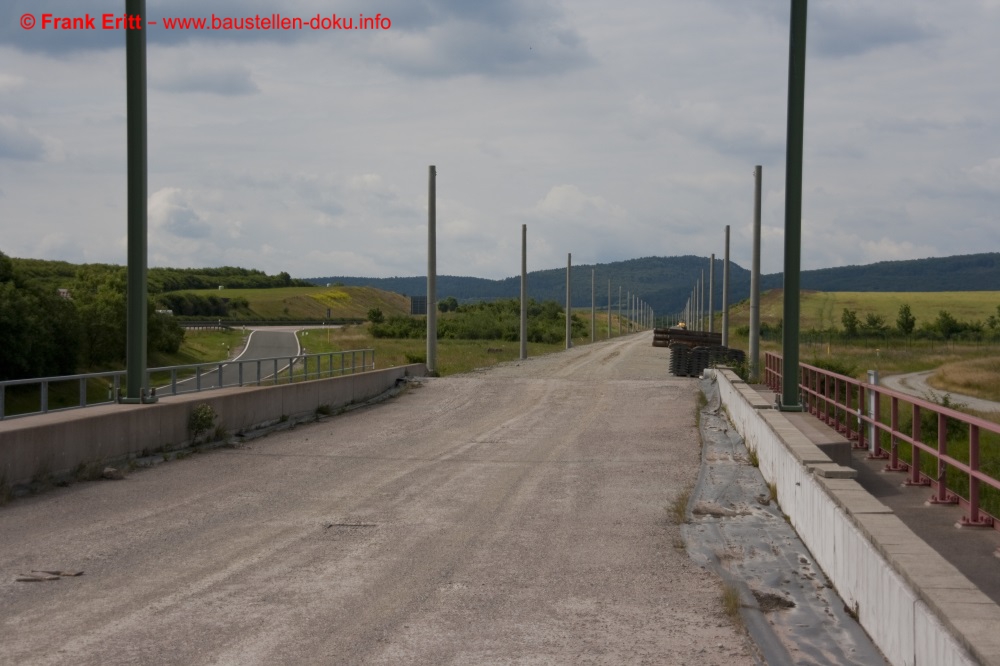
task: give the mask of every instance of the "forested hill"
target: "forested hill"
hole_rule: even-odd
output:
[[[911,292],[1000,290],[1000,252],[924,259],[880,262],[873,264],[803,271],[801,275],[801,288],[822,291],[888,291]],[[709,258],[688,255],[673,257],[648,257],[604,264],[574,266],[572,284],[574,307],[589,307],[591,302],[591,270],[596,269],[597,307],[607,307],[609,279],[612,285],[612,303],[617,304],[619,285],[624,293],[636,292],[659,313],[680,312],[703,269],[708,282]],[[452,295],[460,301],[518,297],[520,288],[520,276],[497,280],[470,277],[438,276],[437,295],[442,299]],[[367,278],[335,276],[309,279],[315,284],[338,283],[351,286],[371,286],[412,296],[426,294],[426,277]],[[528,273],[528,291],[530,299],[563,301],[565,297],[565,267]],[[731,299],[734,303],[749,297],[750,271],[732,262],[730,267]],[[762,276],[762,289],[780,288],[784,280],[781,272]],[[721,303],[722,260],[716,257],[716,304]]]

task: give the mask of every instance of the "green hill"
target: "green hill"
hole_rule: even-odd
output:
[[[829,292],[929,292],[1000,291],[1000,252],[913,260],[879,262],[874,264],[802,271],[801,289]],[[573,307],[589,307],[591,303],[591,270],[596,269],[597,307],[607,304],[609,279],[612,284],[612,303],[617,305],[619,285],[626,292],[638,293],[659,315],[680,312],[702,271],[708,281],[709,257],[686,256],[648,257],[604,264],[574,266],[572,279]],[[438,276],[437,291],[439,298],[453,296],[461,302],[519,297],[520,276],[496,280],[471,277]],[[310,279],[313,283],[322,284],[336,282],[347,285],[368,286],[410,295],[426,295],[426,277],[365,278],[361,277],[336,276]],[[563,301],[565,297],[565,267],[530,272],[528,276],[528,296],[540,301],[549,300]],[[734,303],[749,297],[750,272],[736,263],[730,263],[730,301]],[[783,274],[775,273],[761,276],[761,290],[780,289],[783,285]],[[721,304],[723,261],[717,257],[715,264],[715,303]]]

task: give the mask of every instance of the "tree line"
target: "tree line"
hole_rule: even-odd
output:
[[[75,374],[79,369],[100,370],[121,366],[126,360],[126,272],[124,267],[93,264],[79,266],[73,279],[67,283],[68,294],[65,298],[43,280],[24,275],[10,258],[0,252],[0,380]],[[148,352],[177,353],[185,332],[173,317],[156,313],[152,299],[148,306]]]
[[[520,340],[520,299],[508,299],[466,304],[458,304],[456,299],[449,297],[439,302],[438,309],[447,315],[438,320],[437,331],[439,339],[489,340],[516,341]],[[565,340],[565,310],[556,302],[551,300],[542,302],[530,300],[527,309],[527,338],[529,342],[557,343]],[[393,316],[386,319],[380,309],[374,308],[368,312],[372,335],[377,338],[426,338],[426,320],[422,317]],[[572,314],[572,333],[574,337],[586,335],[589,330],[587,322]]]

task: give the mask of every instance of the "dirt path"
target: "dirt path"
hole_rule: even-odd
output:
[[[958,393],[936,389],[929,385],[927,379],[936,371],[932,370],[913,373],[887,376],[880,378],[880,383],[887,387],[916,397],[925,398],[929,395],[942,396],[946,394],[950,395],[953,402],[961,403],[970,409],[985,412],[1000,411],[1000,403]]]
[[[392,401],[254,442],[251,448],[207,453],[132,475],[124,481],[80,484],[0,508],[0,664],[262,664],[285,663],[356,664],[753,664],[746,640],[723,614],[719,581],[689,559],[665,507],[698,475],[699,445],[695,429],[696,380],[667,377],[665,353],[642,334],[462,376],[426,381]],[[34,569],[83,569],[84,576],[21,584],[14,577]]]

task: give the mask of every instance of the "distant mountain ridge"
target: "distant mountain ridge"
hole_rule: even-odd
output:
[[[870,264],[802,271],[800,288],[819,291],[900,292],[971,291],[1000,291],[1000,253],[977,254],[910,260],[886,261]],[[598,308],[607,307],[609,279],[612,287],[611,301],[613,309],[617,307],[619,285],[622,289],[623,308],[626,292],[636,293],[659,314],[677,313],[683,308],[694,285],[704,269],[706,282],[709,278],[709,258],[687,255],[671,257],[647,257],[603,264],[574,266],[572,274],[572,303],[574,307],[589,307],[591,303],[591,271],[596,270],[596,299]],[[471,301],[518,297],[520,290],[520,276],[493,280],[478,277],[442,276],[437,277],[437,294],[440,299],[453,296],[460,301]],[[339,283],[350,286],[370,286],[407,295],[426,295],[426,276],[381,278],[333,276],[307,280],[316,284]],[[532,271],[528,275],[528,298],[562,302],[565,298],[565,268]],[[730,268],[730,300],[735,303],[749,297],[750,271],[731,261]],[[723,260],[715,258],[715,304],[721,305]],[[783,273],[774,273],[761,276],[761,289],[782,288]]]

